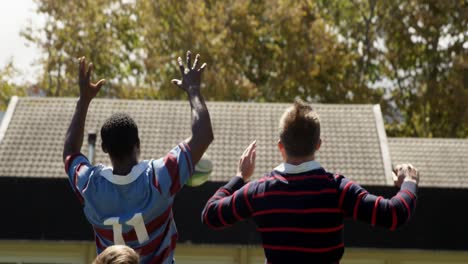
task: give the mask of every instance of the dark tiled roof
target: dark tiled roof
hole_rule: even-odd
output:
[[[393,165],[404,163],[410,163],[420,170],[420,185],[428,187],[445,187],[468,188],[468,139],[453,139],[431,138],[388,138],[389,146]]]
[[[15,109],[3,139],[0,143],[0,176],[27,177],[65,177],[62,161],[62,150],[64,136],[75,106],[76,99],[66,98],[19,98]],[[209,102],[208,107],[211,114],[215,138],[207,153],[215,165],[211,181],[225,181],[235,173],[239,155],[252,140],[257,139],[257,157],[256,178],[270,170],[280,162],[280,155],[276,147],[278,137],[277,132],[278,120],[282,113],[291,104],[263,103]],[[386,180],[373,105],[333,105],[315,104],[322,121],[322,147],[318,154],[318,159],[326,169],[344,174],[363,184],[374,185],[386,185]],[[92,102],[88,115],[85,131],[93,130],[98,132],[104,120],[115,112],[126,112],[134,118],[139,126],[142,150],[142,158],[147,159],[161,157],[176,144],[190,135],[190,110],[188,101],[156,101],[97,99]],[[97,147],[96,162],[109,164],[109,158]],[[87,153],[86,134],[82,152]],[[95,146],[100,146],[100,135]]]

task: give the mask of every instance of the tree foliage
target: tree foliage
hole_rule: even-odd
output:
[[[381,1],[375,0],[255,0],[182,0],[178,1],[162,0],[93,0],[74,1],[58,0],[37,0],[39,12],[47,15],[44,27],[36,28],[32,25],[24,30],[23,35],[43,50],[44,73],[40,81],[48,96],[75,96],[78,91],[76,85],[77,57],[84,55],[94,62],[97,76],[110,80],[101,96],[116,98],[137,98],[180,99],[185,95],[169,82],[179,75],[175,60],[188,49],[201,53],[202,59],[209,64],[204,77],[204,94],[208,100],[288,102],[297,97],[313,102],[330,103],[380,103],[388,124],[387,129],[390,135],[409,136],[468,137],[468,93],[466,87],[467,63],[467,1],[409,0]]]
[[[466,61],[468,57],[468,16],[468,3],[464,1],[410,0],[381,1],[373,0],[362,1],[320,0],[321,9],[353,48],[358,50],[360,55],[357,61],[358,71],[361,81],[370,82],[374,86],[385,83],[389,84],[384,111],[387,121],[387,131],[390,136],[451,137],[468,137],[468,93],[467,84],[468,65]]]
[[[25,94],[25,87],[21,86],[15,84],[12,80],[18,73],[13,64],[13,62],[9,62],[4,68],[0,70],[0,112],[6,109],[9,101],[12,96],[16,95],[20,96]]]

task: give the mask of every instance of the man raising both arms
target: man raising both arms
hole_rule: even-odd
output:
[[[177,232],[172,213],[172,207],[175,195],[192,175],[194,166],[200,159],[213,139],[210,116],[200,91],[201,76],[206,64],[198,68],[199,54],[191,67],[191,53],[187,52],[187,69],[179,56],[178,61],[182,76],[181,80],[171,81],[188,94],[192,115],[192,135],[172,149],[165,157],[155,160],[139,160],[140,144],[137,126],[131,117],[125,114],[115,114],[105,121],[101,129],[102,150],[109,155],[113,167],[106,167],[102,165],[93,166],[80,151],[82,144],[86,117],[89,105],[106,80],[101,80],[95,84],[91,82],[93,65],[89,64],[87,70],[85,57],[79,60],[79,80],[80,94],[70,126],[66,134],[63,156],[65,167],[73,190],[83,206],[85,215],[95,231],[95,238],[98,254],[113,244],[124,244],[134,249],[141,256],[140,263],[172,263],[177,239]]]
[[[326,171],[315,159],[315,154],[320,146],[320,122],[318,116],[312,107],[298,100],[293,106],[286,110],[280,120],[279,139],[278,147],[284,161],[266,176],[256,181],[248,182],[254,171],[256,146],[255,141],[246,149],[239,162],[237,174],[225,186],[220,188],[208,201],[202,214],[202,222],[215,229],[229,226],[240,220],[252,217],[260,233],[267,262],[272,264],[295,263],[333,264],[338,263],[344,253],[343,232],[344,228],[343,219],[347,217],[366,222],[372,225],[381,225],[392,230],[408,221],[415,209],[418,173],[411,165],[396,166],[396,185],[401,188],[397,195],[388,200],[371,194],[357,184],[341,175],[335,175]]]

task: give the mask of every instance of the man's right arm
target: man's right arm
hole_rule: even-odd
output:
[[[341,176],[337,176],[337,180],[339,185],[339,206],[345,216],[371,224],[373,226],[378,225],[394,230],[409,221],[413,214],[416,206],[418,174],[416,169],[409,165],[399,166],[397,173],[402,180],[396,185],[401,185],[400,191],[392,198],[388,199],[370,194],[363,188],[357,184]]]
[[[172,82],[173,83],[185,91],[188,95],[192,114],[192,135],[186,141],[190,149],[192,157],[192,164],[196,164],[201,158],[208,147],[214,139],[209,112],[200,91],[201,85],[201,76],[206,66],[205,62],[198,70],[197,68],[200,56],[197,54],[192,67],[191,62],[191,54],[188,50],[186,59],[187,67],[185,69],[181,58],[179,56],[178,61],[179,66],[182,76],[182,80],[173,79]]]
[[[256,155],[256,141],[253,141],[246,149],[240,158],[237,173],[226,185],[218,189],[208,201],[202,213],[202,222],[213,229],[219,229],[228,227],[237,222],[249,217],[253,214],[253,208],[251,202],[251,198],[258,182],[250,182],[246,184],[254,172]]]

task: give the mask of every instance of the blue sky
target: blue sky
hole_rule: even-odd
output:
[[[12,1],[7,1],[3,2],[0,11],[0,67],[5,66],[12,58],[14,63],[14,64],[20,72],[20,77],[19,77],[13,81],[33,83],[38,73],[38,67],[31,66],[39,58],[40,52],[36,47],[28,46],[27,47],[25,39],[20,36],[20,32],[30,21],[35,24],[41,23],[43,19],[35,13],[35,4],[33,0],[16,0]]]

